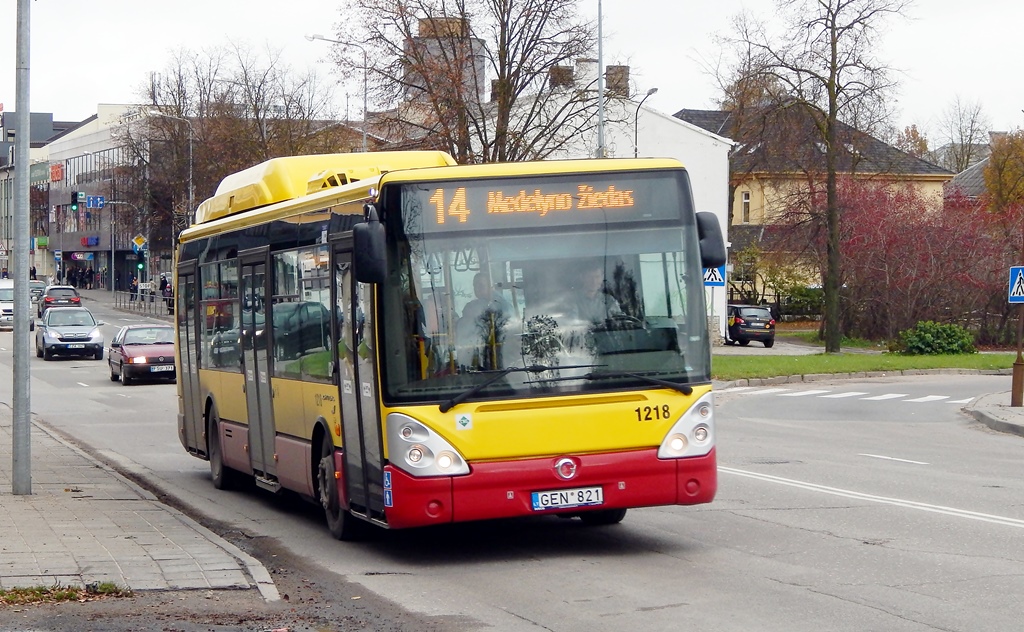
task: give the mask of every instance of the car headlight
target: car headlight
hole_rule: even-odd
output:
[[[89,337],[91,342],[94,342],[102,344],[103,342],[103,336],[101,331],[97,328],[90,332]]]
[[[148,358],[144,356],[139,356],[137,357],[133,357],[129,359],[129,363],[134,364],[145,364],[148,362]]]
[[[58,333],[51,330],[46,330],[44,333],[44,338],[48,340],[55,341],[59,340],[59,336]]]

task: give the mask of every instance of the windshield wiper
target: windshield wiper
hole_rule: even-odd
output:
[[[444,413],[471,397],[492,384],[512,373],[541,373],[547,371],[554,370],[584,368],[592,368],[599,365],[583,365],[551,366],[536,364],[531,366],[517,367],[512,366],[496,371],[475,371],[480,374],[495,373],[491,378],[470,388],[440,405],[440,412]]]
[[[589,380],[609,379],[627,377],[637,379],[676,390],[685,395],[691,395],[693,391],[692,387],[684,384],[680,384],[640,374],[625,372],[602,372],[598,373],[592,372],[582,376]]]

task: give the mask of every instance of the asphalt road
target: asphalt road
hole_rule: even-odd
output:
[[[103,364],[87,360],[32,365],[39,390],[32,407],[48,422],[97,449],[106,458],[143,478],[227,537],[261,541],[270,557],[276,547],[299,568],[309,567],[421,617],[437,629],[581,632],[631,629],[784,630],[788,632],[961,630],[969,632],[1016,629],[1024,616],[1024,604],[1013,596],[1024,593],[1024,484],[1019,477],[1022,438],[995,433],[967,418],[953,402],[1002,389],[1005,378],[978,376],[931,376],[814,384],[814,389],[723,391],[716,402],[721,485],[711,505],[632,510],[620,526],[587,528],[578,521],[549,518],[471,524],[411,531],[382,532],[362,543],[342,543],[330,539],[315,506],[254,490],[219,492],[211,487],[206,464],[183,453],[174,430],[174,388],[161,384],[123,387],[109,381]],[[771,350],[755,347],[747,352],[781,352],[781,343]]]

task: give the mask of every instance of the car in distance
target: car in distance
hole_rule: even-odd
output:
[[[29,283],[30,299],[32,303],[38,303],[46,287],[46,283],[44,281],[36,280],[30,280]]]
[[[728,345],[738,343],[742,346],[746,346],[752,341],[762,342],[766,348],[771,348],[775,341],[775,321],[769,309],[765,306],[739,305],[729,304],[728,309],[728,323],[726,341]]]
[[[66,285],[50,285],[45,288],[37,303],[37,315],[41,319],[47,309],[53,307],[81,307],[81,298],[74,286]]]
[[[102,360],[104,352],[104,337],[99,327],[105,323],[97,321],[88,309],[81,307],[51,307],[46,310],[35,331],[36,356],[48,361],[57,355],[66,356],[89,356],[97,360]]]
[[[8,329],[13,329],[14,325],[14,300],[15,288],[13,279],[0,279],[0,328]],[[33,330],[35,323],[32,305],[28,304],[28,314],[30,330]]]
[[[120,381],[122,385],[126,386],[137,380],[150,379],[167,379],[172,381],[176,379],[174,342],[175,338],[174,327],[167,325],[131,324],[122,327],[112,339],[107,355],[111,381]]]

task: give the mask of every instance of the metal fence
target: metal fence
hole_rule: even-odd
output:
[[[174,296],[166,297],[150,290],[142,290],[138,292],[114,291],[114,306],[118,309],[171,320],[173,316]]]

